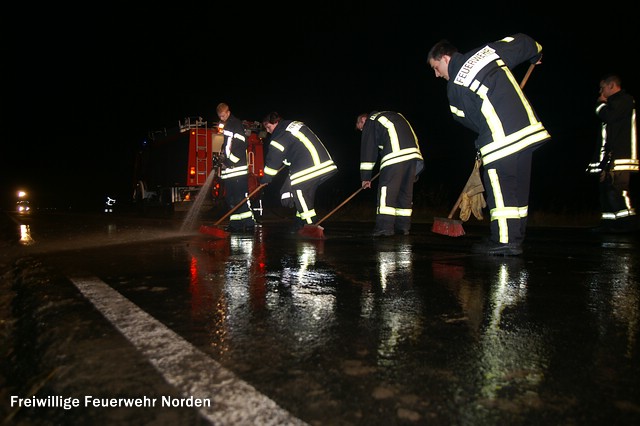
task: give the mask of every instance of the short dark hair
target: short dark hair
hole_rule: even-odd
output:
[[[275,112],[270,112],[262,119],[263,124],[267,123],[272,124],[277,124],[280,120],[281,122],[282,118],[279,113]]]
[[[605,83],[606,84],[615,83],[617,86],[622,87],[622,82],[620,76],[616,74],[608,74],[603,77],[601,81]]]
[[[459,51],[452,43],[445,39],[442,39],[433,46],[428,53],[427,60],[429,61],[433,59],[437,61],[441,60],[444,55],[452,56],[455,53]]]

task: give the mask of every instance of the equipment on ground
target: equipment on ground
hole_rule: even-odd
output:
[[[244,198],[230,210],[226,213],[211,226],[201,225],[198,232],[205,234],[221,239],[228,238],[230,235],[230,233],[224,230],[216,227],[223,221],[266,186],[269,184],[267,183],[262,183],[255,188]],[[277,170],[276,174],[282,171],[287,165],[283,165]]]
[[[252,191],[242,200],[230,210],[211,226],[201,225],[198,232],[205,234],[221,239],[227,238],[231,235],[229,232],[224,230],[217,227],[220,223],[228,217],[262,189],[268,184],[261,184]]]
[[[432,227],[432,232],[439,234],[453,237],[457,237],[465,235],[464,229],[462,225],[462,221],[458,220],[452,219],[453,215],[460,204],[462,199],[462,192],[450,212],[447,218],[443,218],[435,217]]]
[[[481,204],[483,204],[482,208],[486,207],[482,193],[484,189],[481,182],[479,171],[481,163],[481,159],[476,159],[473,170],[457,200],[450,212],[447,218],[435,217],[432,227],[432,232],[453,237],[465,236],[465,232],[461,222],[468,220],[471,212],[472,207],[470,201],[472,197],[483,197],[476,200]],[[469,200],[468,205],[465,209],[461,209],[461,220],[451,219],[458,207],[460,207],[465,197]],[[475,212],[474,214],[478,219],[482,219],[481,209],[479,213]],[[477,214],[481,215],[478,218]]]
[[[319,225],[327,219],[365,188],[361,187],[353,193],[346,199],[340,204],[316,223],[312,225],[306,225],[298,231],[299,235],[306,238],[317,239],[325,239],[324,232],[324,228]],[[375,180],[379,175],[378,172],[371,180],[371,182]]]

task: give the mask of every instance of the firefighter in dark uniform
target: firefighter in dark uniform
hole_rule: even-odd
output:
[[[247,143],[245,136],[245,130],[241,120],[232,115],[228,105],[220,102],[216,109],[224,137],[222,152],[224,156],[221,178],[223,182],[226,201],[230,207],[234,207],[247,197],[248,191]],[[253,231],[255,226],[255,219],[248,198],[229,218],[229,223],[227,230],[232,232]]]
[[[281,202],[284,207],[296,207],[296,229],[313,224],[318,220],[315,208],[315,195],[318,187],[337,172],[337,167],[327,149],[313,131],[303,123],[298,121],[285,120],[276,112],[271,112],[263,120],[263,124],[271,136],[268,150],[265,161],[264,175],[261,179],[261,184],[270,183],[283,165],[289,166],[289,174],[281,190]]]
[[[635,102],[633,97],[622,88],[620,76],[615,75],[608,75],[600,81],[600,94],[595,112],[602,122],[602,140],[595,160],[588,165],[587,171],[600,176],[599,193],[600,191],[601,224],[598,230],[616,232],[632,231],[637,229],[637,219],[635,209],[632,205],[630,190],[630,184],[631,174],[639,172]]]
[[[472,252],[493,255],[520,255],[526,231],[532,157],[534,150],[551,138],[510,70],[524,62],[532,64],[540,63],[542,46],[526,34],[514,34],[461,55],[448,40],[442,40],[433,46],[428,55],[428,61],[436,76],[447,80],[447,93],[453,118],[478,134],[475,144],[482,158],[484,187],[487,193],[487,205],[490,211],[490,221],[491,236],[487,241],[473,244]]]
[[[418,139],[412,127],[408,121],[402,114],[391,111],[375,112],[359,115],[356,122],[356,128],[362,132],[361,142],[360,171],[363,188],[371,188],[372,171],[380,156],[380,178],[378,187],[377,200],[376,222],[373,233],[373,237],[390,236],[395,234],[408,235],[411,225],[413,190],[414,183],[424,167],[424,162],[418,143]]]

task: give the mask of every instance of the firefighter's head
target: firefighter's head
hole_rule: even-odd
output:
[[[224,123],[228,120],[231,114],[229,106],[225,103],[219,103],[216,108],[216,110],[219,120]]]
[[[357,117],[356,124],[356,129],[362,131],[362,130],[367,119],[369,115],[368,113],[362,113]]]
[[[448,81],[450,77],[448,69],[449,63],[451,59],[458,51],[456,47],[445,38],[434,45],[430,50],[427,57],[428,63],[437,78],[443,78]]]
[[[600,82],[600,95],[599,102],[606,102],[607,98],[616,93],[620,91],[622,86],[621,79],[618,75],[613,74],[609,74],[603,78]]]
[[[265,116],[262,121],[263,126],[264,126],[268,133],[273,133],[273,131],[280,121],[281,121],[282,117],[276,112],[271,112]]]

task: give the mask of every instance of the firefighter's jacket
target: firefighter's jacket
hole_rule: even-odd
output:
[[[634,98],[622,89],[608,98],[606,102],[599,103],[596,108],[596,113],[602,122],[601,134],[602,138],[596,158],[588,165],[587,172],[598,174],[604,171],[609,172],[638,172],[639,168],[636,121],[636,114]]]
[[[269,183],[278,172],[282,164],[289,165],[289,177],[292,187],[316,179],[323,179],[337,172],[337,167],[328,151],[321,141],[304,123],[297,121],[281,120],[275,128],[271,138],[265,162],[264,175],[261,179],[261,183]]]
[[[538,118],[511,71],[516,66],[524,62],[537,63],[541,56],[542,46],[526,34],[516,34],[463,54],[457,52],[453,54],[448,66],[449,76],[447,91],[451,111],[455,120],[478,134],[475,144],[482,155],[483,164],[487,165],[510,155],[548,140],[550,136]]]
[[[232,115],[230,115],[223,127],[224,142],[222,148],[222,152],[225,156],[224,167],[221,172],[221,179],[227,179],[248,175],[247,154],[247,143],[245,135],[245,130],[241,120]]]
[[[360,165],[361,180],[370,182],[373,169],[380,155],[380,170],[390,165],[410,161],[417,161],[416,175],[422,171],[424,162],[418,143],[418,139],[410,124],[402,114],[390,111],[372,112],[367,119],[362,129]]]

